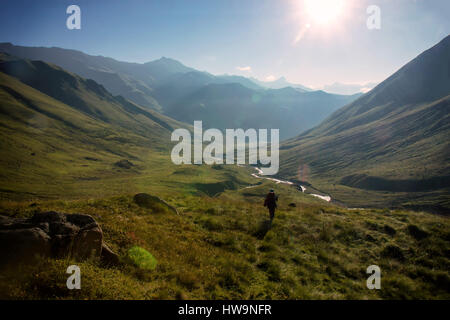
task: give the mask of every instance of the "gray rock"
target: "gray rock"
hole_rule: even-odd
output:
[[[51,239],[41,228],[28,228],[26,229],[18,229],[0,230],[0,266],[6,265],[8,263],[13,263],[13,264],[21,262],[27,263],[31,263],[35,261],[37,257],[49,257],[51,254]]]
[[[82,214],[66,214],[50,211],[52,212],[39,212],[29,219],[17,219],[0,215],[0,266],[13,263],[32,263],[37,256],[46,257],[53,257],[57,258],[72,257],[78,260],[106,257],[109,263],[114,263],[120,260],[113,257],[115,254],[108,248],[103,246],[103,234],[101,228],[91,216]],[[101,251],[105,251],[104,255]]]
[[[51,211],[49,212],[39,212],[35,213],[31,219],[33,223],[45,222],[50,223],[65,223],[66,221],[66,215],[62,213]]]
[[[79,227],[83,227],[87,225],[93,224],[97,224],[93,217],[89,216],[90,215],[78,214],[71,214],[66,216],[67,221]]]
[[[11,223],[13,220],[13,219],[7,216],[1,215],[0,216],[0,225],[5,224]]]
[[[72,252],[73,256],[77,259],[82,260],[92,258],[100,257],[102,249],[102,240],[103,236],[102,231],[97,225],[96,227],[83,229],[78,233],[74,239],[74,244]]]
[[[104,242],[102,245],[101,257],[103,262],[110,265],[118,265],[120,262],[119,256],[112,251]]]

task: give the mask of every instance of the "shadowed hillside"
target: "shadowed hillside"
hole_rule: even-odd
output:
[[[2,194],[6,197],[19,198],[29,193],[28,197],[43,194],[49,196],[64,184],[74,182],[97,180],[106,176],[112,177],[128,172],[115,166],[115,162],[127,159],[137,163],[147,160],[150,154],[163,151],[169,152],[171,131],[175,128],[185,126],[153,111],[145,110],[121,97],[114,97],[101,86],[91,80],[86,80],[55,66],[38,61],[30,61],[3,55],[0,58],[0,114],[0,142],[2,147],[1,168]],[[71,191],[78,194],[84,190]]]
[[[199,88],[192,85],[193,81],[183,80],[186,85],[171,85],[158,89],[157,94],[161,93],[169,98],[165,102],[167,115],[175,119],[191,123],[195,120],[203,119],[203,125],[207,128],[218,128],[222,129],[231,128],[271,128],[280,129],[280,139],[285,139],[311,127],[345,104],[356,99],[359,95],[348,96],[328,94],[322,91],[307,92],[289,87],[281,89],[253,90],[236,83],[222,84],[208,84]],[[168,95],[169,91],[173,95]]]
[[[450,206],[448,177],[450,173],[450,148],[449,144],[450,128],[450,36],[420,55],[371,91],[333,114],[320,125],[288,141],[282,146],[281,175],[299,179],[299,168],[307,165],[310,173],[308,179],[325,191],[333,194],[337,199],[356,206],[371,205],[404,206],[434,209],[448,211]],[[400,194],[368,193],[367,190],[398,192]]]
[[[273,83],[273,89],[266,89],[259,83],[254,80],[240,76],[224,75],[214,75],[187,67],[175,60],[164,57],[144,64],[123,62],[101,56],[91,56],[79,51],[55,48],[14,46],[10,43],[0,43],[0,51],[17,57],[48,62],[84,78],[92,79],[114,95],[120,95],[131,101],[144,107],[158,111],[175,119],[192,125],[193,120],[203,120],[207,127],[220,128],[280,128],[280,139],[287,139],[318,124],[334,111],[357,98],[360,95],[340,95],[330,94],[320,91],[310,92],[301,86],[291,84],[282,79]]]

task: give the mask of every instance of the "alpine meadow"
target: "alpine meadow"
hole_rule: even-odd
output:
[[[184,2],[139,2],[73,1],[81,15],[56,0],[33,5],[34,17],[19,10],[21,1],[8,1],[0,15],[0,234],[0,300],[248,300],[449,300],[450,292],[450,25],[445,16],[446,0],[427,5],[417,1],[379,1],[381,24],[366,23],[368,1],[305,1],[198,1],[189,6]],[[372,270],[381,270],[381,275],[372,283]],[[81,282],[71,275],[73,269],[81,275]],[[423,23],[420,33],[412,26]],[[107,26],[109,17],[118,24]]]

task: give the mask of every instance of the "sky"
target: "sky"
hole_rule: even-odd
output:
[[[188,66],[215,74],[233,74],[265,80],[271,80],[284,76],[288,81],[316,88],[323,88],[336,83],[359,85],[362,89],[365,84],[381,82],[409,61],[450,34],[450,1],[446,0],[160,0],[87,0],[83,1],[49,0],[44,1],[20,0],[2,0],[0,15],[0,42],[10,42],[17,45],[34,46],[53,46],[79,50],[89,54],[107,56],[118,60],[142,63],[164,57],[176,59]],[[81,10],[81,30],[69,30],[66,26],[67,6],[77,4]],[[367,20],[373,13],[367,14],[367,8],[373,4],[380,9],[380,29],[367,28]]]

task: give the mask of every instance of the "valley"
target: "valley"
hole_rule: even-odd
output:
[[[206,129],[217,128],[222,130],[234,128],[255,128],[280,129],[280,138],[284,139],[292,137],[318,124],[334,111],[359,97],[362,94],[348,95],[329,94],[325,92],[305,90],[302,86],[289,87],[290,83],[282,82],[277,86],[268,89],[251,79],[240,76],[219,75],[217,76],[188,67],[177,61],[166,57],[143,64],[123,62],[100,56],[92,56],[78,51],[59,48],[30,47],[16,46],[10,43],[0,43],[0,51],[18,58],[43,61],[54,64],[70,72],[85,78],[92,79],[114,95],[119,95],[145,108],[155,110],[176,120],[191,124],[197,120],[202,120]]]
[[[17,219],[19,226],[39,215],[90,216],[102,231],[102,242],[114,255],[116,261],[110,265],[97,258],[79,259],[72,257],[37,257],[32,264],[6,265],[0,276],[0,299],[449,299],[449,258],[450,224],[448,220],[448,128],[449,88],[448,75],[441,66],[448,62],[449,37],[428,52],[420,56],[367,94],[357,97],[339,96],[290,88],[274,89],[249,88],[239,83],[204,83],[204,77],[219,81],[215,76],[201,74],[164,57],[155,63],[131,65],[100,57],[86,57],[80,52],[68,52],[85,59],[86,66],[96,62],[106,68],[123,68],[120,83],[143,88],[135,95],[111,93],[104,85],[67,70],[60,65],[4,53],[0,54],[0,211],[2,235],[9,235],[11,219]],[[284,141],[280,147],[280,173],[269,178],[262,173],[269,168],[229,164],[174,164],[170,154],[176,142],[170,138],[177,128],[190,135],[195,130],[189,117],[204,115],[205,127],[242,124],[242,128],[253,125],[248,119],[265,128],[275,127],[288,120],[268,115],[267,109],[285,101],[282,115],[298,125],[298,115],[307,113],[305,106],[313,106],[309,111],[322,115],[307,123],[310,129],[303,131],[303,126],[291,126],[299,135]],[[82,271],[82,290],[66,290],[67,265],[77,264]],[[367,288],[367,266],[378,265],[382,271],[382,291]],[[151,269],[146,269],[130,258],[130,250],[136,247],[154,258]],[[271,188],[279,197],[275,218],[271,222],[263,199]],[[55,60],[69,53],[61,49],[41,49],[32,52]],[[139,198],[158,200],[172,210],[158,210],[141,202]],[[428,83],[435,78],[435,86],[422,92],[417,73]],[[28,55],[30,49],[4,45],[12,52]],[[253,115],[247,119],[225,118],[232,113]],[[88,69],[97,77],[105,76],[92,64]],[[196,81],[202,85],[186,89],[183,85]],[[154,75],[144,83],[144,69]],[[175,88],[162,86],[169,79]],[[140,105],[137,95],[148,103]],[[261,118],[255,117],[256,110],[261,111]]]

